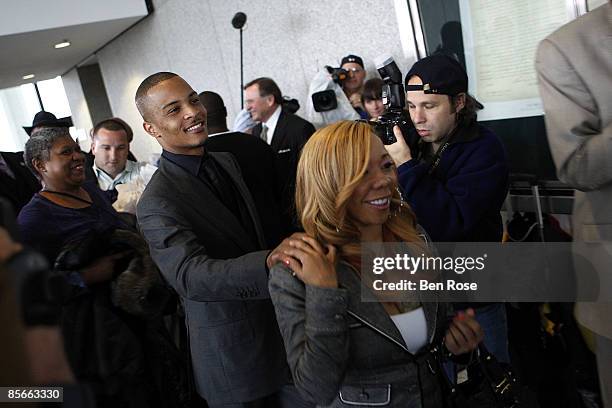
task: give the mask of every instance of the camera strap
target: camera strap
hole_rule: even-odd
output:
[[[431,159],[431,165],[428,171],[429,176],[430,175],[436,170],[440,163],[442,154],[446,150],[450,143],[450,140],[447,140],[437,151]]]
[[[441,160],[441,156],[448,147],[451,141],[455,139],[456,134],[459,133],[459,126],[455,126],[455,127],[446,138],[446,140],[444,143],[436,152],[431,158],[430,161],[431,165],[428,171],[429,175],[433,174],[439,165]]]

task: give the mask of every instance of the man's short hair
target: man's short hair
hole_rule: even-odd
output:
[[[245,90],[250,87],[254,85],[259,85],[259,90],[260,96],[264,97],[265,96],[272,95],[275,103],[279,105],[283,102],[282,98],[282,94],[280,89],[276,83],[270,78],[265,77],[261,77],[251,81],[244,86]]]
[[[207,121],[209,126],[213,126],[226,125],[227,111],[222,98],[219,94],[211,91],[205,91],[198,94],[201,102],[207,111]]]
[[[92,142],[100,129],[106,129],[112,131],[118,131],[122,130],[126,132],[128,144],[132,142],[133,138],[133,132],[130,126],[126,122],[119,118],[113,117],[101,121],[96,124],[91,131],[90,134]]]
[[[160,83],[172,78],[179,76],[175,73],[169,72],[159,72],[149,76],[143,80],[136,91],[135,100],[137,108],[143,119],[147,120],[147,109],[146,99],[148,91],[152,88]]]

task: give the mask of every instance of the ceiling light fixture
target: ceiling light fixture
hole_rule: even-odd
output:
[[[63,41],[54,45],[54,48],[58,49],[67,47],[71,45],[71,43],[67,40],[63,40]]]
[[[34,78],[36,76],[33,74],[28,74],[26,75],[25,75],[21,78],[25,80],[26,80]]]

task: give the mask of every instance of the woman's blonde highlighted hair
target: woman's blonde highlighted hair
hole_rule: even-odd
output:
[[[297,170],[296,187],[296,210],[305,232],[323,244],[331,244],[337,247],[342,258],[352,263],[358,262],[360,255],[360,232],[347,210],[349,199],[364,176],[368,166],[374,133],[370,125],[364,122],[342,121],[321,129],[314,133],[303,148]],[[414,214],[405,202],[401,205],[400,192],[394,187],[390,208],[391,215],[383,226],[386,241],[409,242],[422,242],[416,230],[416,220]]]

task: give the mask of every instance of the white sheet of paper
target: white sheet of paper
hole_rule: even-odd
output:
[[[539,98],[536,73],[534,67],[535,53],[539,42],[559,27],[576,17],[577,12],[572,0],[514,0],[510,2],[506,0],[459,0],[467,71],[469,79],[469,92],[486,107],[477,114],[480,121],[543,115],[543,108]]]
[[[593,10],[598,7],[605,4],[608,0],[588,0],[588,9],[589,11]]]

